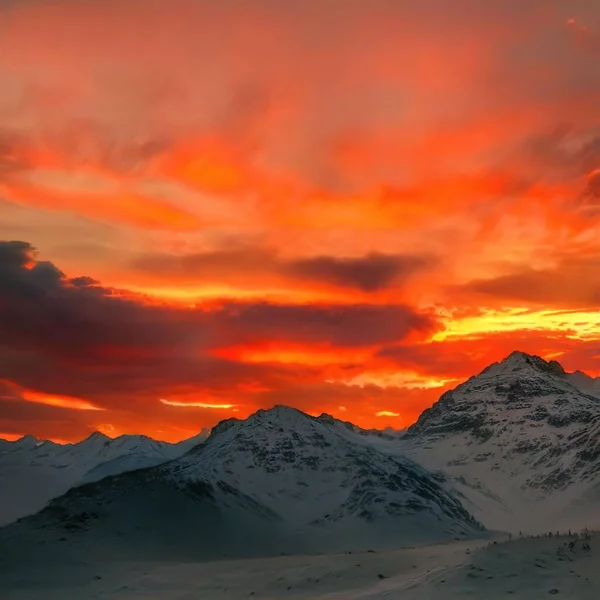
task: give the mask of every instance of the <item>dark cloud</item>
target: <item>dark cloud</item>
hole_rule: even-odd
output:
[[[580,296],[579,291],[565,288],[557,272],[548,270],[525,269],[517,272],[489,279],[480,279],[474,280],[462,287],[464,291],[499,298],[521,301],[543,303],[553,305],[558,301],[568,302],[573,300],[573,295]]]
[[[0,243],[0,268],[5,269],[20,269],[24,267],[32,260],[34,253],[34,249],[29,243],[20,241],[4,241]]]
[[[87,416],[83,411],[70,410],[65,408],[44,405],[26,401],[17,396],[0,382],[0,432],[19,435],[31,433],[39,437],[52,437],[60,439],[72,439],[74,435],[81,439],[94,430],[86,424]]]
[[[288,269],[290,273],[309,280],[323,281],[344,287],[358,288],[368,292],[388,287],[400,279],[405,279],[417,271],[431,264],[431,260],[424,257],[415,256],[387,255],[376,253],[371,253],[363,257],[357,258],[346,258],[326,256],[296,260],[289,263]]]
[[[152,304],[139,297],[129,297],[118,291],[102,287],[89,278],[69,279],[50,262],[38,262],[30,265],[34,250],[29,244],[18,242],[2,242],[0,249],[0,378],[13,379],[26,387],[111,402],[115,393],[121,397],[150,390],[162,390],[172,385],[201,385],[207,388],[225,387],[236,381],[253,380],[260,375],[265,378],[258,368],[212,357],[207,351],[214,332],[209,313]]]
[[[224,344],[250,343],[262,340],[290,341],[309,344],[321,341],[336,346],[365,346],[381,344],[391,340],[403,339],[413,332],[430,333],[438,327],[434,318],[416,313],[411,307],[401,305],[385,306],[360,304],[356,305],[326,306],[314,305],[279,305],[263,302],[265,303],[228,303],[212,315]]]
[[[495,278],[474,280],[457,289],[468,294],[473,293],[510,301],[531,303],[545,307],[552,306],[595,308],[600,300],[600,259],[597,255],[567,256],[557,259],[556,266],[546,269],[525,268]]]
[[[164,394],[178,390],[204,391],[211,394],[236,394],[236,390],[257,385],[271,389],[281,389],[298,380],[308,381],[324,376],[317,370],[296,365],[292,368],[275,364],[247,364],[216,357],[211,351],[228,347],[273,341],[307,345],[321,343],[341,347],[392,344],[413,335],[423,335],[437,328],[435,320],[404,305],[382,306],[360,305],[284,305],[265,302],[225,302],[193,309],[151,303],[148,299],[105,287],[89,277],[69,278],[50,262],[36,261],[34,247],[24,242],[0,242],[0,379],[11,380],[26,388],[92,400],[101,406],[138,408]]]
[[[91,349],[128,344],[147,349],[158,348],[181,347],[191,343],[199,344],[198,332],[190,333],[187,314],[175,309],[146,305],[137,300],[125,297],[114,290],[90,284],[91,280],[83,278],[68,279],[53,263],[40,261],[28,266],[34,255],[33,247],[23,242],[0,242],[0,292],[2,296],[0,307],[0,330],[3,342],[16,348],[35,346],[39,349],[50,350],[59,354],[77,356]]]
[[[288,280],[317,284],[324,283],[336,287],[361,290],[367,292],[380,290],[404,283],[409,277],[435,264],[435,259],[431,256],[372,253],[358,257],[319,256],[305,258],[285,259],[279,256],[277,252],[268,248],[257,246],[240,246],[232,249],[211,251],[184,255],[154,254],[141,257],[135,261],[134,266],[139,270],[154,275],[164,276],[186,281],[197,281],[199,277],[205,280],[214,277],[221,281],[228,278],[248,278],[248,268],[252,270],[253,277],[279,277]]]

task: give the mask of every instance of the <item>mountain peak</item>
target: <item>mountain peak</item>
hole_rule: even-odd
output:
[[[269,409],[259,409],[254,415],[267,415],[276,417],[295,416],[301,415],[305,417],[309,415],[303,412],[298,409],[288,406],[284,405],[276,405]]]
[[[24,448],[29,448],[34,447],[42,441],[36,437],[32,435],[25,435],[14,442],[12,447],[21,449]]]
[[[283,405],[277,405],[269,409],[260,409],[247,418],[248,423],[269,423],[281,426],[294,426],[306,420],[313,420],[314,418],[298,409]]]
[[[113,439],[104,434],[98,431],[95,431],[81,442],[82,444],[87,442],[90,443],[102,443],[107,442]]]
[[[28,434],[27,434],[16,440],[16,442],[27,443],[36,443],[40,441],[38,438],[32,435]]]
[[[538,355],[534,355],[518,350],[512,352],[504,359],[500,362],[514,364],[529,364],[536,361],[541,359]]]
[[[562,366],[556,361],[547,361],[539,356],[530,354],[520,351],[514,351],[501,361],[493,364],[489,366],[480,373],[480,375],[492,375],[513,374],[522,371],[536,371],[546,373],[557,376],[564,376],[565,372]]]

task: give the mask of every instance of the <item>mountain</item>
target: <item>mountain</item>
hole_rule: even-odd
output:
[[[176,453],[181,456],[190,450],[197,445],[203,443],[209,437],[211,430],[208,428],[203,428],[198,434],[173,445],[177,448]]]
[[[401,450],[426,467],[447,476],[447,488],[463,495],[466,507],[488,527],[506,530],[537,531],[562,524],[574,527],[600,525],[597,503],[600,498],[600,400],[594,393],[594,380],[582,374],[568,374],[557,362],[515,351],[504,360],[488,367],[479,374],[445,394],[410,427],[401,442]]]
[[[596,378],[593,378],[586,374],[580,371],[576,371],[567,375],[568,378],[575,387],[588,394],[600,397],[600,377]]]
[[[122,473],[130,470],[154,466],[181,456],[206,438],[207,431],[178,444],[156,441],[145,436],[126,435],[113,439],[97,431],[79,443],[62,445],[28,436],[14,442],[4,442],[0,447],[0,526],[41,510],[49,500],[62,494],[75,485],[99,480],[107,476]]]
[[[16,451],[14,450],[31,449],[40,446],[45,443],[52,444],[54,443],[47,440],[42,440],[30,435],[26,435],[12,442],[0,438],[0,453]]]
[[[2,530],[5,535],[21,535],[27,532],[67,538],[79,554],[92,548],[110,548],[110,552],[131,553],[154,558],[176,554],[179,558],[214,558],[223,554],[243,556],[289,552],[337,551],[468,536],[481,533],[483,528],[452,495],[445,491],[431,474],[407,458],[388,456],[352,427],[327,415],[315,418],[291,408],[279,407],[259,411],[245,420],[230,419],[217,424],[207,441],[178,459],[154,468],[130,472],[72,489],[39,514]]]
[[[97,515],[82,529],[100,524],[115,535],[128,531],[132,546],[140,545],[140,531],[159,528],[165,545],[174,545],[180,528],[208,532],[222,540],[217,547],[189,539],[179,551],[217,556],[218,552],[267,553],[281,548],[307,551],[346,547],[354,541],[377,544],[463,535],[478,529],[471,515],[489,529],[530,532],[600,526],[600,402],[599,381],[580,372],[568,373],[558,363],[516,351],[445,394],[405,432],[366,430],[326,415],[315,418],[285,407],[258,412],[245,420],[230,419],[217,424],[204,444],[206,432],[175,446],[140,436],[125,436],[112,440],[98,433],[78,444],[61,446],[30,437],[0,446],[0,516],[5,522],[41,509],[50,498],[63,494],[73,486],[85,484],[57,500],[37,520],[54,530],[82,514]],[[264,538],[256,548],[247,542],[255,534]]]

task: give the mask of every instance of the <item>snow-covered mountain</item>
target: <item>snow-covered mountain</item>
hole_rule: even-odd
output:
[[[443,395],[437,403],[423,413],[401,441],[401,449],[427,468],[445,473],[449,488],[464,494],[466,507],[489,528],[530,531],[566,524],[576,527],[600,525],[600,512],[597,508],[600,497],[600,400],[595,394],[595,380],[581,373],[567,374],[557,362],[515,352],[501,362],[491,365],[478,375]]]
[[[576,371],[566,375],[572,384],[579,389],[584,392],[594,396],[600,397],[600,377],[593,378],[581,371]]]
[[[57,445],[47,440],[43,440],[30,435],[26,435],[14,441],[11,441],[0,439],[0,453],[9,452],[26,449],[32,449],[46,443]]]
[[[71,487],[127,471],[154,466],[181,456],[206,438],[208,432],[204,431],[196,436],[177,444],[157,441],[145,436],[127,435],[112,439],[98,431],[79,443],[63,445],[26,436],[14,442],[4,442],[0,447],[0,526],[41,510],[51,499],[63,494]]]
[[[162,469],[175,481],[207,481],[216,486],[220,480],[238,489],[290,522],[303,526],[309,524],[329,524],[345,520],[351,516],[370,522],[383,518],[417,514],[422,511],[433,513],[453,534],[473,525],[472,521],[459,505],[446,495],[437,495],[437,485],[425,470],[408,460],[390,457],[367,444],[357,430],[326,415],[314,418],[292,408],[278,406],[270,410],[260,410],[245,421],[234,420],[222,422],[207,443]]]
[[[600,396],[598,381],[580,372],[566,373],[559,363],[516,352],[444,395],[404,432],[366,430],[323,414],[317,419],[285,406],[258,412],[245,420],[231,419],[216,425],[206,443],[198,445],[206,433],[176,446],[138,436],[126,436],[112,440],[98,433],[78,444],[62,446],[30,437],[0,446],[0,518],[5,522],[41,509],[48,500],[84,483],[55,502],[39,518],[53,526],[72,523],[73,515],[90,514],[98,516],[83,528],[99,523],[114,534],[127,530],[135,546],[151,520],[162,532],[162,540],[171,544],[178,529],[209,532],[220,539],[220,547],[202,548],[202,552],[270,552],[283,547],[307,550],[344,547],[356,541],[379,543],[460,535],[478,529],[470,514],[490,529],[531,532],[552,527],[572,528],[600,526]],[[255,534],[265,538],[261,548],[249,548],[246,541]],[[182,551],[198,552],[198,542],[191,541]]]
[[[424,469],[408,459],[387,455],[351,426],[324,415],[316,419],[292,408],[276,407],[270,410],[261,410],[245,420],[230,419],[216,425],[207,441],[178,459],[153,468],[128,473],[72,489],[39,514],[13,526],[12,531],[41,528],[72,537],[77,545],[104,535],[104,547],[126,547],[136,553],[175,553],[179,555],[213,557],[222,555],[343,550],[481,534],[483,527]]]

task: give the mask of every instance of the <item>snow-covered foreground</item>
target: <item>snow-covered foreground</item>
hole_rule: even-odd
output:
[[[198,599],[223,600],[250,598],[277,600],[284,598],[323,600],[367,600],[383,598],[401,598],[405,600],[460,600],[467,598],[493,600],[500,598],[531,600],[550,597],[597,600],[600,594],[600,539],[592,537],[589,552],[583,550],[581,540],[572,552],[566,545],[575,538],[564,537],[487,541],[465,541],[407,549],[314,556],[288,556],[266,559],[223,560],[208,562],[115,562],[58,564],[45,561],[8,566],[0,561],[0,588],[3,600],[78,600],[82,599],[123,600],[137,599],[152,600]]]

